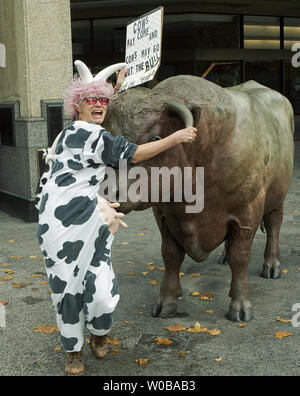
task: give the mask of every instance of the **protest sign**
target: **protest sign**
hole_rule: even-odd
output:
[[[120,91],[142,84],[153,79],[160,65],[161,59],[162,28],[163,24],[163,7],[160,7],[142,16],[127,26],[126,43],[126,51],[125,60],[128,70],[126,79],[120,89]]]

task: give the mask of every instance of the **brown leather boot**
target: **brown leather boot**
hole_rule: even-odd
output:
[[[65,370],[66,375],[71,376],[78,376],[84,373],[84,367],[82,355],[82,351],[79,352],[67,352],[67,357],[66,361]]]
[[[104,334],[104,336],[98,336],[91,334],[90,341],[90,347],[93,354],[97,359],[106,357],[107,352],[107,338]]]

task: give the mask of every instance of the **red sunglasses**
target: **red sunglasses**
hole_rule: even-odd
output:
[[[99,101],[101,105],[108,105],[109,103],[109,98],[101,97],[99,98],[95,97],[92,97],[88,98],[83,98],[82,100],[86,102],[89,105],[93,105],[97,104],[97,101]]]

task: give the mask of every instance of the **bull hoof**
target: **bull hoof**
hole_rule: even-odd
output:
[[[247,322],[253,319],[253,315],[252,310],[241,308],[241,310],[239,311],[235,310],[231,305],[227,314],[227,318],[232,321],[235,322]]]
[[[277,268],[263,267],[262,271],[260,275],[262,278],[269,279],[277,279],[281,277],[281,272],[280,268],[276,267]]]
[[[177,305],[176,303],[172,303],[163,307],[161,311],[159,316],[162,318],[168,318],[172,317],[176,314],[177,310]]]
[[[156,303],[152,311],[152,317],[160,317],[166,319],[172,317],[176,314],[177,310],[177,304],[175,303],[171,303],[165,306],[162,305],[162,303]]]

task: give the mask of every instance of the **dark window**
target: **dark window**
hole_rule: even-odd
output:
[[[291,62],[287,61],[286,63],[285,61],[285,94],[290,101],[293,107],[294,111],[296,115],[300,115],[300,78],[299,69],[292,66]]]
[[[0,105],[0,144],[3,145],[15,145],[14,122],[14,109],[13,105]]]
[[[264,61],[262,62],[245,62],[245,81],[254,80],[259,83],[277,91],[282,92],[282,69],[280,61]]]
[[[47,108],[47,118],[48,140],[48,145],[51,146],[59,132],[63,129],[63,115],[62,106],[60,105],[49,105],[48,103]]]

